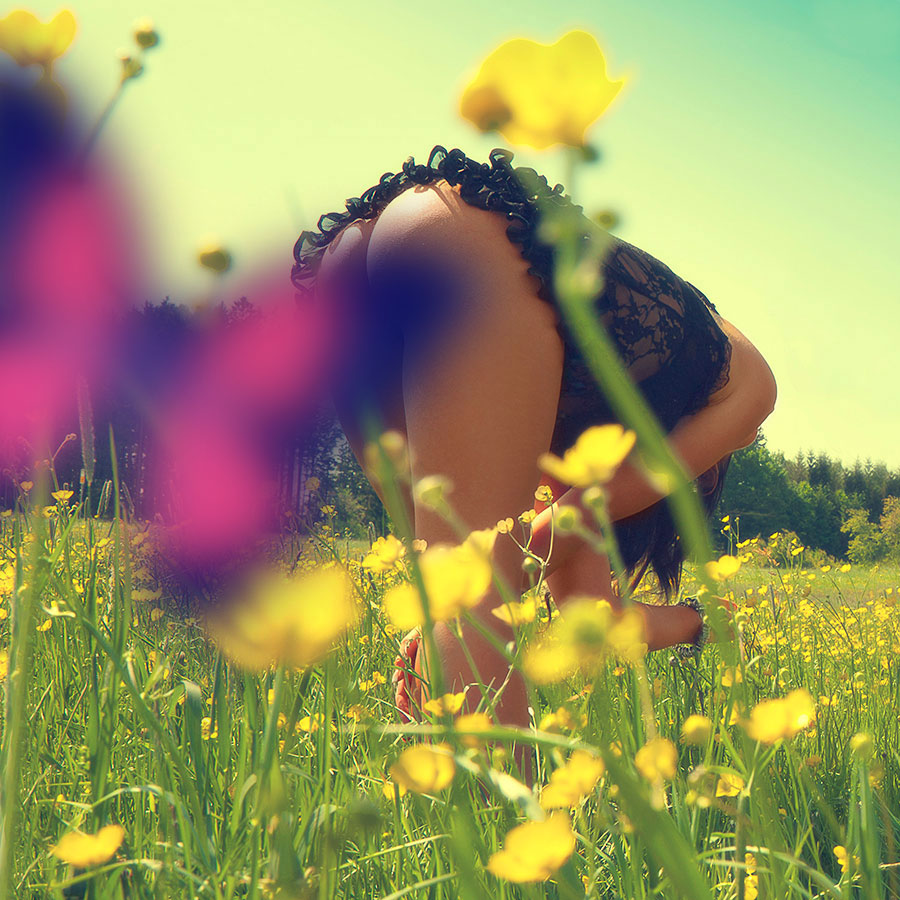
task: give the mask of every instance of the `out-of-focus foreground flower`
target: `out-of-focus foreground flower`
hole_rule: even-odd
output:
[[[460,101],[460,114],[482,131],[498,130],[511,144],[525,144],[540,150],[558,143],[581,147],[585,145],[585,132],[605,111],[624,85],[625,79],[613,81],[608,78],[606,59],[595,38],[586,32],[575,29],[549,45],[521,38],[505,42],[486,58],[474,80],[465,88]]]
[[[425,587],[432,621],[445,621],[456,617],[477,605],[487,592],[492,580],[491,554],[497,533],[496,529],[487,529],[472,532],[461,545],[453,547],[439,545],[426,549],[418,559]],[[423,602],[416,585],[404,583],[388,589],[384,597],[384,608],[394,625],[402,630],[423,625],[425,621]]]
[[[331,567],[293,575],[271,572],[258,574],[222,609],[215,610],[207,617],[207,629],[227,656],[242,667],[261,671],[278,664],[304,668],[322,659],[346,630],[359,620],[360,611],[349,575],[341,568]]]
[[[512,829],[506,836],[503,849],[493,854],[488,861],[487,869],[497,877],[516,883],[545,880],[561,867],[574,852],[576,839],[567,815],[555,812],[543,822],[529,822]]]
[[[589,427],[579,437],[571,448],[567,449],[561,459],[550,453],[544,453],[539,457],[538,464],[543,471],[562,482],[577,487],[587,487],[594,484],[601,484],[610,480],[619,466],[632,450],[636,439],[635,433],[616,424]]]
[[[420,793],[435,793],[450,785],[455,775],[456,765],[450,747],[444,743],[434,745],[419,745],[406,749],[390,769],[391,776],[401,788]]]
[[[26,66],[37,64],[48,66],[65,53],[73,41],[77,26],[73,13],[67,9],[62,10],[46,23],[40,21],[32,12],[22,9],[12,11],[0,20],[0,48],[12,57],[19,66]]]
[[[123,841],[125,832],[121,825],[107,825],[94,834],[75,832],[64,835],[57,844],[52,847],[50,852],[63,861],[77,867],[84,868],[104,863],[112,857]]]
[[[137,217],[130,214],[125,186],[111,166],[84,166],[78,159],[77,121],[41,81],[33,83],[0,65],[0,270],[0,383],[10,387],[0,408],[0,457],[8,464],[22,442],[45,441],[74,417],[76,381],[81,377],[90,389],[116,383],[111,371],[118,361],[121,314],[137,297],[141,280],[134,240]]]
[[[567,602],[559,617],[554,620],[544,636],[529,647],[524,657],[523,668],[530,679],[539,684],[558,682],[579,672],[589,676],[597,671],[607,658],[612,657],[625,661],[635,661],[646,653],[647,647],[642,616],[635,608],[629,608],[619,613],[614,612],[607,601],[588,598],[576,598]]]
[[[796,689],[783,698],[764,700],[757,704],[752,711],[749,720],[743,723],[750,737],[765,744],[773,744],[778,740],[792,737],[813,724],[816,717],[816,703],[806,689]]]

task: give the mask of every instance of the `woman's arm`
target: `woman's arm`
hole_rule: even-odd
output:
[[[764,358],[743,334],[723,320],[721,324],[733,347],[728,384],[710,398],[708,405],[680,422],[669,435],[670,447],[680,459],[691,477],[695,478],[735,450],[752,443],[759,426],[773,411],[777,394],[775,379]],[[626,460],[606,487],[608,505],[613,521],[626,518],[647,508],[666,495],[649,482],[637,464]],[[551,511],[547,507],[533,521],[534,535],[531,548],[536,554],[545,558],[549,545]],[[553,554],[548,573],[564,562],[581,543],[578,537],[557,534],[554,538]],[[557,499],[557,503],[575,505],[590,513],[581,503],[582,490],[571,488]]]

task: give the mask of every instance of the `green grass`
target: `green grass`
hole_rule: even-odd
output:
[[[374,576],[352,567],[366,609],[361,625],[324,663],[304,671],[276,671],[260,677],[236,670],[219,656],[196,620],[174,618],[153,598],[148,541],[133,546],[114,566],[116,540],[128,543],[122,531],[79,521],[69,532],[54,518],[52,533],[28,543],[21,518],[2,519],[3,593],[0,645],[13,661],[12,620],[30,635],[32,653],[19,678],[8,673],[4,752],[21,739],[20,771],[3,808],[4,821],[14,823],[7,897],[51,897],[291,897],[739,897],[746,851],[755,855],[759,897],[898,897],[896,870],[900,782],[897,755],[900,688],[894,663],[900,644],[892,602],[900,589],[898,568],[803,569],[804,554],[781,553],[777,567],[754,553],[727,587],[740,603],[745,653],[741,680],[724,686],[718,648],[710,646],[699,663],[673,664],[665,651],[650,656],[645,667],[608,664],[590,686],[579,680],[534,690],[535,719],[563,709],[569,726],[518,738],[536,750],[538,784],[545,783],[571,746],[593,747],[607,761],[607,773],[573,816],[577,850],[549,882],[517,886],[489,875],[484,866],[515,825],[542,814],[532,795],[515,782],[508,730],[498,729],[492,751],[469,749],[440,725],[434,727],[455,748],[457,771],[451,786],[432,796],[384,792],[388,768],[410,739],[396,723],[389,676],[398,638],[380,610],[380,597],[394,576]],[[751,741],[731,713],[806,687],[818,703],[816,726],[770,748]],[[47,851],[74,828],[92,833],[109,822],[123,825],[126,839],[110,861],[87,870],[74,870]],[[666,784],[662,808],[631,761],[655,728],[679,747],[677,774]],[[714,734],[702,747],[686,746],[679,737],[684,718],[700,711],[714,720]],[[327,533],[306,551],[310,561],[348,553],[347,543]],[[868,762],[850,752],[851,736],[864,731],[874,736],[875,756]],[[747,786],[736,796],[715,796],[718,775],[738,774]],[[844,875],[832,849],[837,845],[858,859]],[[16,684],[24,690],[24,705],[15,707]]]

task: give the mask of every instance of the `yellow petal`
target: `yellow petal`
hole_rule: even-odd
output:
[[[60,57],[69,47],[74,39],[77,28],[75,17],[71,10],[65,9],[57,13],[48,25],[48,50],[51,60]]]
[[[436,745],[420,745],[406,749],[390,769],[391,775],[395,782],[408,789],[420,793],[435,793],[445,788],[452,782],[456,768],[451,749],[445,743]]]
[[[732,577],[739,570],[741,565],[740,560],[731,555],[723,555],[716,561],[711,561],[706,564],[705,568],[708,574],[713,580],[722,581]]]
[[[674,778],[676,772],[677,758],[677,751],[673,743],[665,738],[659,738],[650,739],[643,747],[639,749],[635,757],[635,765],[639,772],[650,781],[661,779],[668,780]]]
[[[529,598],[524,601],[502,605],[491,610],[493,616],[510,625],[520,626],[528,623],[534,621],[536,614],[536,606],[533,598]]]
[[[487,867],[490,872],[496,876],[512,882],[542,881],[550,877],[573,854],[575,847],[575,838],[568,816],[558,813],[541,822],[529,822],[512,829],[506,836],[503,849],[490,857]]]
[[[68,864],[82,868],[104,863],[112,857],[123,841],[125,832],[121,825],[109,825],[102,828],[95,834],[86,834],[75,832],[64,835],[58,843],[50,849],[51,853]]]
[[[586,130],[606,109],[624,84],[624,79],[614,83],[606,76],[606,61],[596,39],[584,31],[571,31],[549,46],[522,37],[505,42],[485,59],[477,75],[466,89],[461,99],[460,113],[482,130],[498,129],[510,143],[526,144],[541,150],[560,142],[581,147],[584,143]]]
[[[75,35],[76,25],[74,16],[70,10],[62,10],[48,23],[43,23],[28,10],[14,10],[0,21],[0,48],[8,53],[21,67],[37,63],[46,65],[51,63],[68,49]]]
[[[734,773],[727,772],[719,776],[715,794],[718,797],[723,796],[730,797],[737,796],[744,787],[745,783],[742,777]]]

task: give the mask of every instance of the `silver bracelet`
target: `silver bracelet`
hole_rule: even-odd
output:
[[[691,609],[699,615],[701,620],[701,627],[697,636],[693,641],[676,645],[674,649],[680,658],[684,659],[697,658],[708,640],[709,634],[709,626],[703,605],[698,597],[687,597],[673,605]]]

